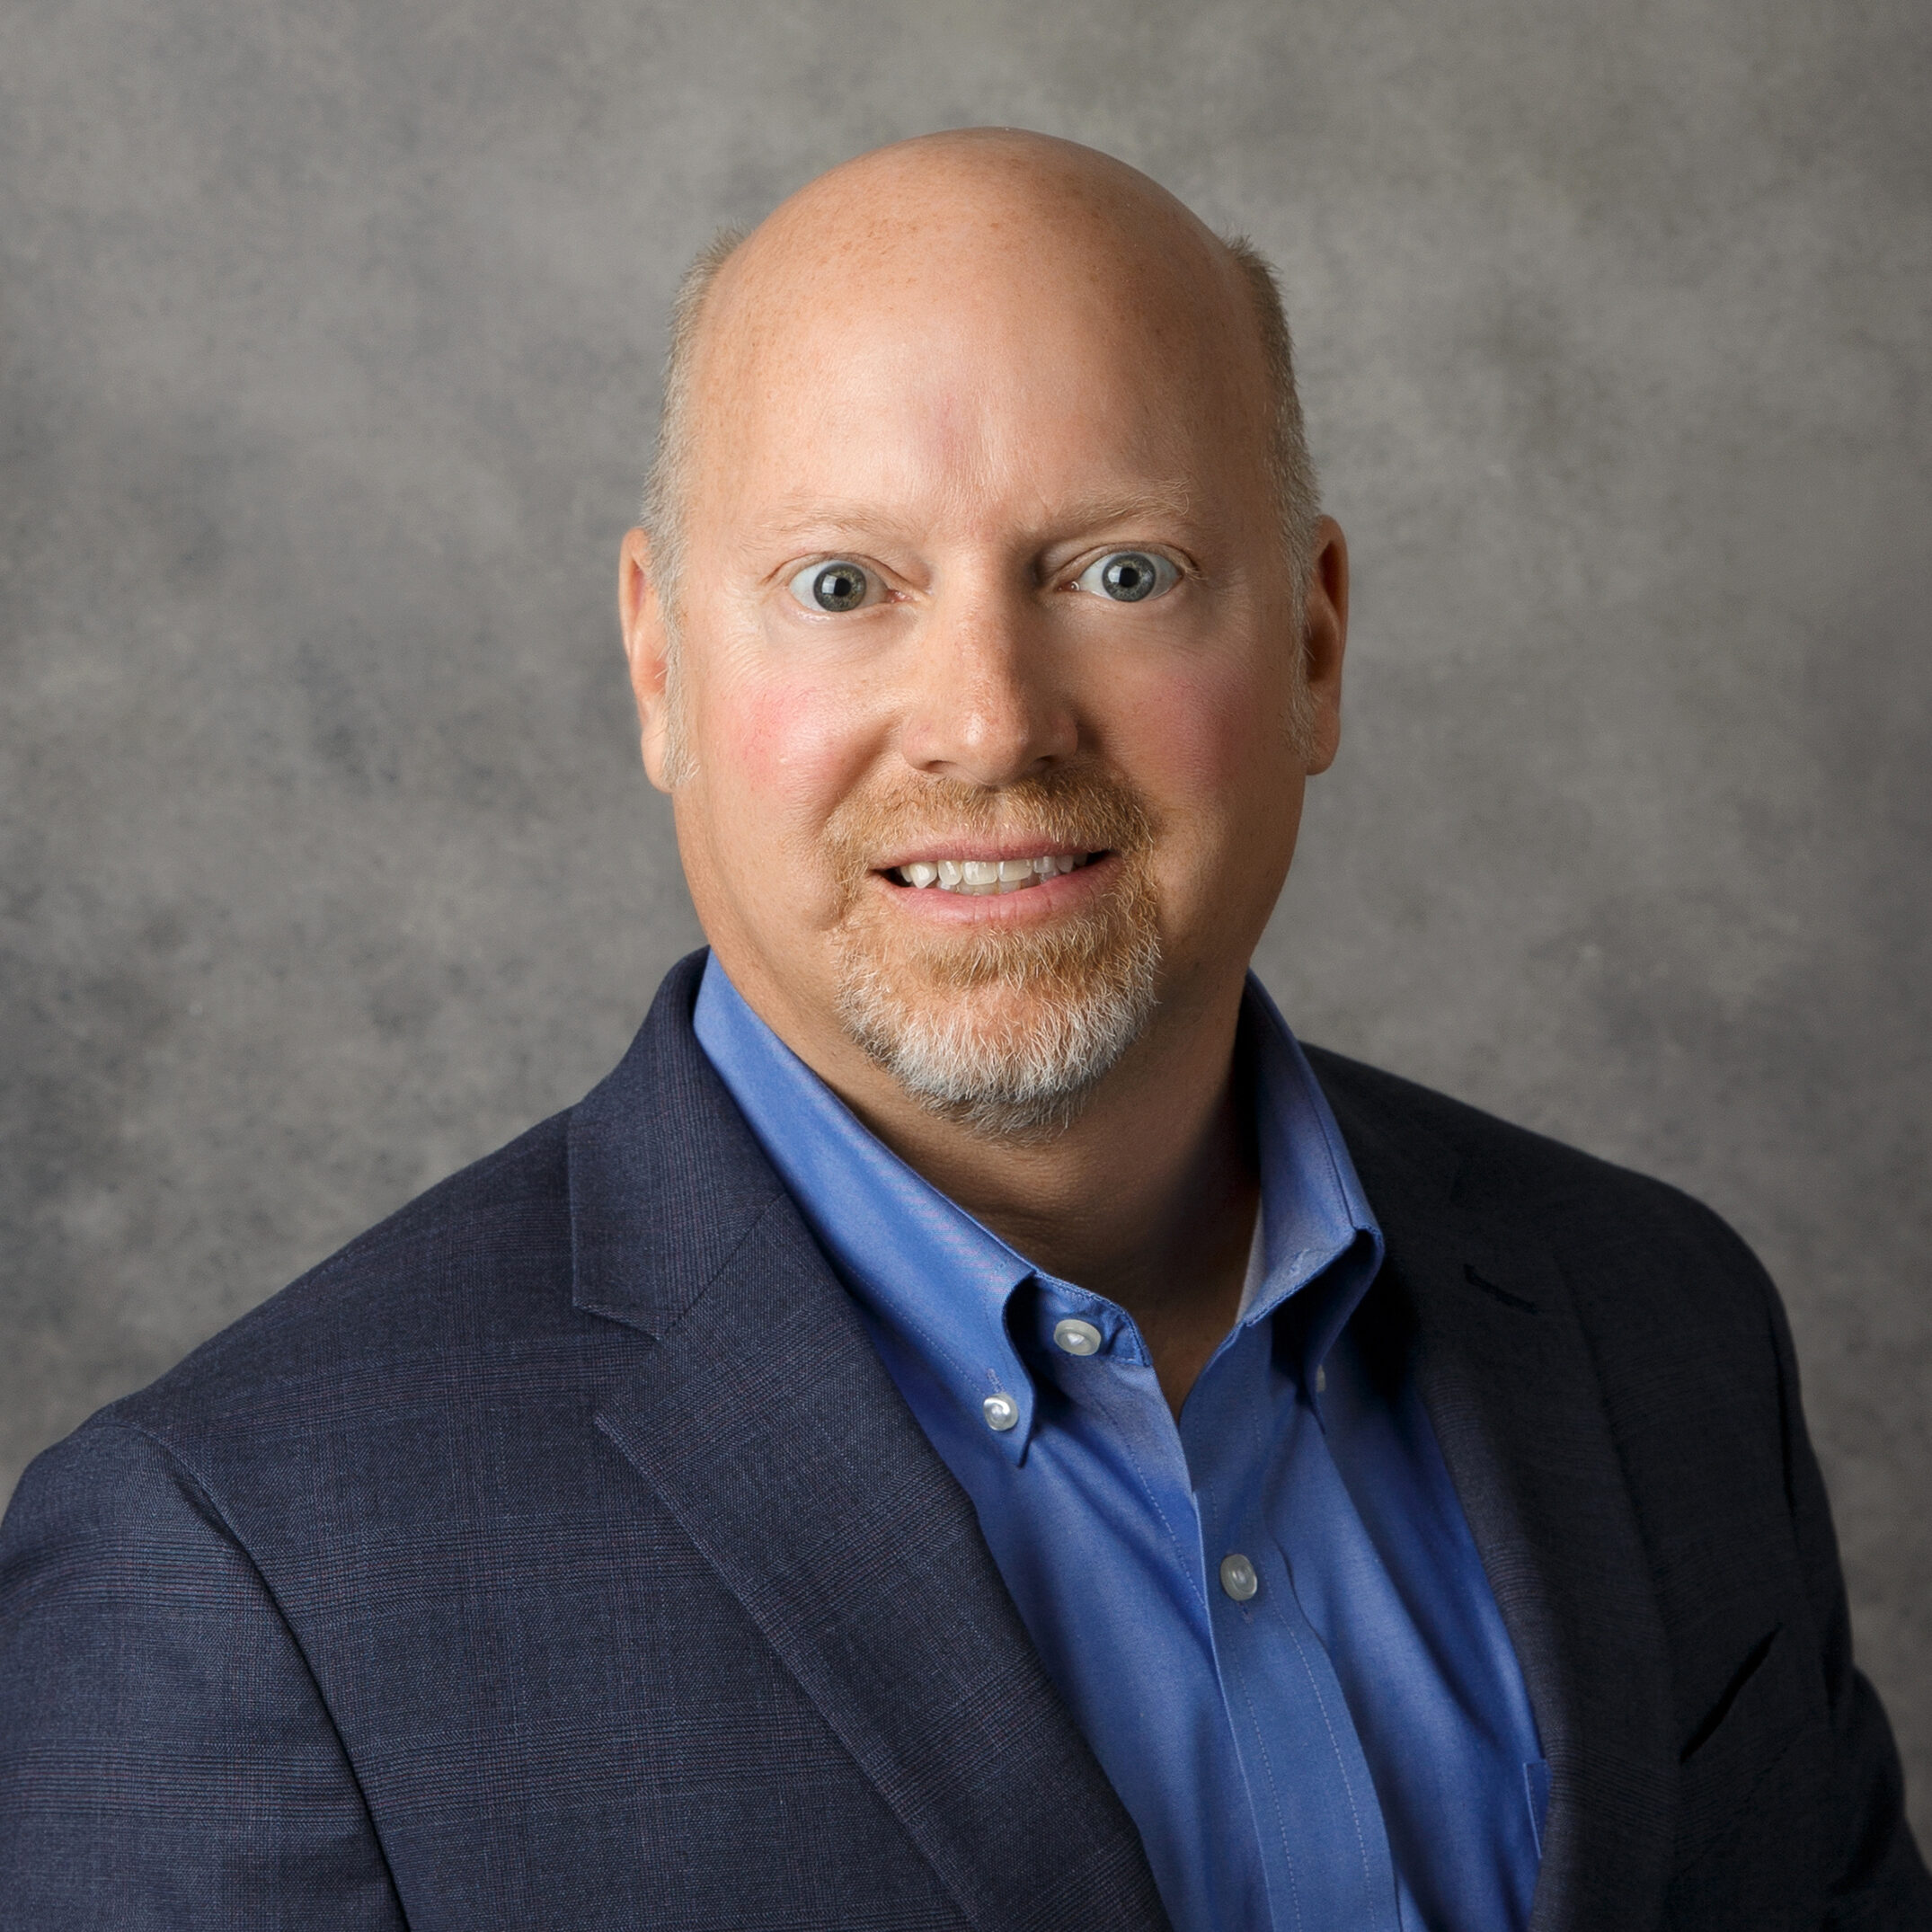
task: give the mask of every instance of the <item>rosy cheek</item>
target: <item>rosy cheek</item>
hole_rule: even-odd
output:
[[[832,681],[799,678],[740,680],[725,696],[716,713],[724,740],[718,748],[721,764],[731,772],[734,815],[761,820],[767,831],[811,836],[862,771],[864,755],[849,692]]]
[[[1253,760],[1276,693],[1258,689],[1251,669],[1230,658],[1205,655],[1181,669],[1170,665],[1149,669],[1142,678],[1117,679],[1109,704],[1121,763],[1172,807],[1190,797],[1217,797]]]

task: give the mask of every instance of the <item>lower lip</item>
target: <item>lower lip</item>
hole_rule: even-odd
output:
[[[973,894],[948,891],[936,884],[925,889],[900,883],[879,873],[873,875],[889,901],[908,915],[951,924],[1029,923],[1069,910],[1105,886],[1119,861],[1111,851],[1068,873],[1059,873],[1016,891],[998,894]]]

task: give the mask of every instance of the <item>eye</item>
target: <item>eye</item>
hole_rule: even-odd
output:
[[[796,572],[788,581],[788,589],[796,601],[807,609],[833,613],[852,611],[873,600],[878,586],[864,568],[846,559],[836,559],[813,563]]]
[[[1121,602],[1136,602],[1164,594],[1178,580],[1180,573],[1174,563],[1158,554],[1124,549],[1105,554],[1088,566],[1076,580],[1078,589]]]

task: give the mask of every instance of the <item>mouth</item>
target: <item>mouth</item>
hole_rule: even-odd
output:
[[[915,890],[964,896],[1007,895],[1032,890],[1053,879],[1081,869],[1107,855],[1103,850],[1074,853],[1045,853],[995,858],[946,855],[917,859],[883,869],[882,875],[893,884]]]

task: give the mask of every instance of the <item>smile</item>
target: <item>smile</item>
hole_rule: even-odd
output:
[[[976,896],[1007,894],[1028,890],[1052,878],[1082,868],[1103,854],[1094,852],[1080,854],[1046,854],[1036,856],[997,859],[953,858],[913,862],[890,869],[887,876],[917,889],[936,888],[943,892]]]

